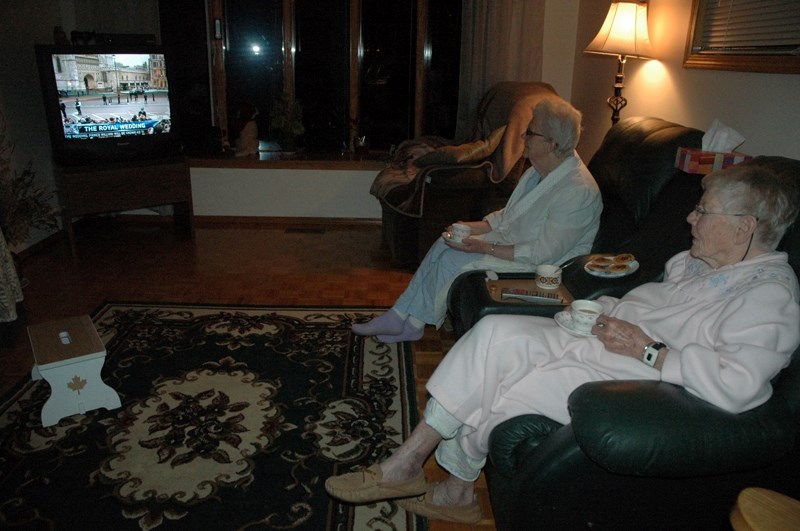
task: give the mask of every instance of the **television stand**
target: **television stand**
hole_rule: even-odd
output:
[[[61,215],[73,258],[78,259],[72,221],[74,217],[146,208],[169,204],[173,204],[173,217],[176,229],[187,238],[194,238],[193,210],[190,173],[187,158],[153,159],[120,163],[100,163],[83,166],[70,166],[56,165],[56,179],[61,207]]]

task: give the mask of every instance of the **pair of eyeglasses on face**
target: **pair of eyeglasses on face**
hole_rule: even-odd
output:
[[[702,205],[698,204],[694,207],[693,211],[700,216],[711,215],[732,216],[737,217],[752,216],[756,221],[760,221],[758,217],[754,215],[745,213],[734,213],[714,212],[706,210]]]
[[[550,137],[541,133],[536,132],[528,130],[526,130],[526,132],[522,135],[524,139],[527,139],[535,137],[540,137],[544,139],[549,139]]]

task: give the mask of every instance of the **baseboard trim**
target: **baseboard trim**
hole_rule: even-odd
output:
[[[194,216],[195,227],[210,227],[232,225],[236,226],[249,225],[276,227],[296,226],[309,227],[329,227],[338,226],[345,227],[372,226],[381,225],[381,220],[377,218],[346,218],[314,217],[280,217],[258,216]]]
[[[195,228],[222,227],[242,227],[246,226],[253,227],[276,228],[295,227],[352,228],[369,228],[381,225],[381,220],[374,218],[327,218],[293,217],[237,216],[194,216],[194,222]],[[21,261],[53,245],[64,243],[66,236],[62,229],[47,236],[43,239],[15,253],[16,257]],[[158,224],[172,224],[172,216],[119,214],[117,220],[127,223]],[[88,220],[90,216],[73,221],[73,228],[77,228],[82,221]]]

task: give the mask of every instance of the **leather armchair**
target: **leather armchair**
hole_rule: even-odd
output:
[[[490,88],[479,103],[471,135],[461,142],[433,137],[425,137],[404,141],[399,147],[390,167],[380,172],[370,191],[381,203],[383,241],[391,253],[392,267],[415,268],[447,225],[459,220],[478,220],[488,213],[504,206],[522,173],[530,165],[524,157],[524,141],[521,136],[529,124],[535,106],[542,97],[557,95],[551,85],[537,82],[502,82]]]
[[[604,294],[620,296],[635,286],[662,278],[664,263],[673,255],[688,248],[691,243],[690,228],[685,218],[701,196],[700,176],[685,173],[674,167],[678,147],[700,147],[704,132],[654,117],[630,117],[620,121],[609,130],[597,151],[587,165],[598,183],[604,203],[599,229],[591,252],[632,252],[640,264],[637,272],[627,277],[615,279],[598,279],[585,273],[583,266],[589,257],[580,257],[562,273],[562,282],[574,297],[592,299]],[[551,315],[564,308],[559,306],[522,305],[511,302],[495,302],[488,297],[483,280],[486,273],[480,271],[462,273],[454,282],[448,296],[448,309],[456,337],[462,335],[483,316],[497,313]],[[499,274],[500,278],[531,278],[531,273]]]
[[[764,405],[744,413],[732,414],[711,405],[676,386],[661,382],[628,381],[596,382],[579,387],[569,398],[571,423],[563,426],[538,414],[515,417],[496,427],[490,437],[490,454],[486,471],[497,529],[728,529],[728,516],[741,489],[752,486],[772,489],[797,499],[800,495],[800,348],[794,353],[792,363],[773,380],[774,394]],[[788,186],[800,186],[800,161],[779,157],[758,157],[744,164],[766,165],[784,176]],[[789,253],[791,266],[800,274],[800,227],[795,226],[787,233],[778,248]]]

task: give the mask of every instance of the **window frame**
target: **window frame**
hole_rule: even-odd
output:
[[[363,55],[363,44],[361,32],[361,0],[349,0],[350,26],[349,116],[349,126],[348,145],[352,146],[358,132],[357,125],[360,113],[360,73]],[[414,70],[415,78],[414,87],[414,103],[412,121],[412,133],[416,136],[421,136],[424,124],[425,112],[423,104],[425,100],[428,61],[424,52],[429,45],[428,18],[428,0],[415,0],[417,7],[417,25],[416,56]],[[212,91],[212,110],[214,121],[221,129],[225,139],[229,139],[227,99],[226,91],[225,42],[224,38],[210,39],[210,72]],[[283,18],[284,91],[293,102],[295,95],[295,48],[296,42],[294,9],[295,5],[294,0],[282,0]],[[217,21],[224,21],[224,0],[206,0],[208,17],[207,23],[209,35],[215,35]]]
[[[693,0],[689,32],[688,31],[683,67],[689,68],[767,73],[800,74],[800,56],[788,54],[749,54],[745,55],[721,54],[711,52],[700,54],[693,51],[695,43],[699,42],[704,30],[703,21],[703,9],[709,0]]]

